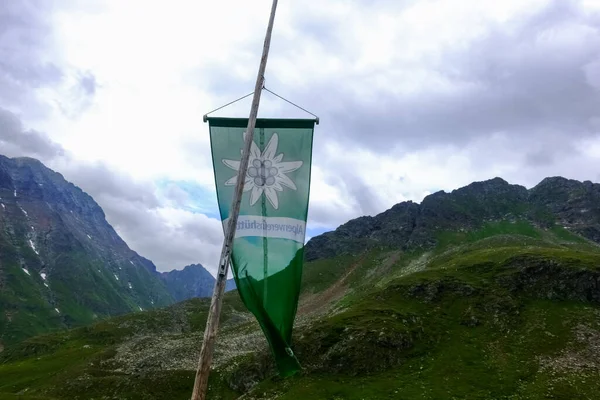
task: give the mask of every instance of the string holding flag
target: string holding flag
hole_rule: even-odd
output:
[[[274,92],[263,85],[262,89],[287,102],[297,108],[305,112],[314,116],[315,118],[315,122],[318,126],[320,120],[318,116],[302,107],[296,104]],[[220,110],[231,105],[248,97],[254,94],[254,92],[245,95],[224,105],[217,108],[203,115],[203,121],[206,122],[208,121],[208,115]]]
[[[299,298],[304,254],[304,245],[310,186],[314,126],[319,123],[319,117],[264,87],[264,78],[277,2],[273,0],[271,12],[254,92],[205,114],[203,120],[209,123],[210,139],[217,199],[225,236],[218,268],[217,277],[207,320],[192,396],[192,400],[204,400],[217,332],[225,284],[230,262],[240,298],[247,308],[257,319],[265,335],[281,376],[290,376],[302,369],[292,350],[292,331]],[[263,89],[312,115],[316,119],[257,119],[261,94]],[[214,118],[207,115],[253,94],[249,118]]]

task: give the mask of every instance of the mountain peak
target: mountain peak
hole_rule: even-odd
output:
[[[544,179],[533,188],[532,187],[532,191],[540,190],[543,188],[552,188],[552,190],[565,190],[577,188],[586,188],[591,189],[596,188],[600,188],[600,184],[592,182],[588,180],[582,182],[577,180],[572,179],[568,179],[560,176],[554,176],[552,177],[548,177]]]
[[[12,160],[17,163],[22,164],[29,164],[41,166],[45,168],[45,167],[42,162],[37,159],[30,157],[23,156],[21,157],[16,157],[10,158],[8,159]]]
[[[130,249],[106,220],[101,207],[86,193],[33,158],[9,158],[0,156],[0,279],[3,294],[0,298],[0,309],[13,311],[8,316],[0,312],[0,341],[7,343],[17,340],[22,333],[34,334],[36,330],[85,324],[103,317],[166,305],[173,301],[156,272],[153,264]],[[34,327],[22,330],[19,326]]]
[[[191,264],[180,270],[174,269],[168,272],[161,273],[161,276],[165,283],[167,288],[176,301],[180,301],[196,297],[209,297],[212,295],[215,283],[215,278],[200,264]],[[228,280],[226,284],[226,292],[235,288],[235,284],[232,280]]]

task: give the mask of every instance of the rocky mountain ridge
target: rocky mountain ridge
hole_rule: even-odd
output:
[[[305,256],[307,261],[329,258],[344,254],[355,254],[370,248],[380,246],[404,250],[420,248],[431,248],[436,245],[438,232],[473,229],[488,221],[508,219],[526,219],[542,227],[557,223],[595,242],[600,244],[600,184],[588,181],[582,182],[559,177],[551,177],[545,179],[529,190],[523,186],[511,184],[500,178],[474,183],[448,193],[441,191],[429,195],[419,204],[409,201],[397,204],[390,209],[375,216],[363,216],[345,223],[335,230],[312,238],[306,245]]]
[[[165,283],[168,291],[176,301],[181,301],[192,298],[201,297],[211,297],[214,289],[215,279],[201,264],[192,264],[185,267],[181,270],[174,270],[167,272],[162,272],[161,277]],[[226,284],[225,291],[234,290],[236,288],[234,279],[229,279]]]
[[[89,323],[104,317],[169,305],[175,301],[173,293],[180,293],[181,289],[165,281],[152,262],[130,249],[107,221],[103,211],[93,198],[59,174],[32,158],[8,158],[0,155],[0,347],[5,343],[11,343],[35,334]],[[206,295],[206,288],[201,290],[199,282],[190,282],[198,287],[196,291],[188,292],[177,300],[199,295]],[[206,285],[212,290],[214,278]],[[210,276],[202,267],[197,267]]]

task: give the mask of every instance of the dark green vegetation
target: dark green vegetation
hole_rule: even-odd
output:
[[[600,371],[600,249],[594,244],[558,226],[544,229],[525,222],[490,222],[471,232],[439,232],[439,246],[432,250],[408,252],[371,249],[357,256],[348,255],[306,264],[302,297],[294,335],[295,351],[305,371],[289,379],[278,379],[261,334],[233,291],[227,294],[210,389],[212,399],[235,399],[248,390],[247,398],[307,399],[465,398],[476,399],[598,398],[600,383],[595,377]],[[147,399],[189,399],[208,300],[192,300],[163,309],[114,318],[89,327],[33,338],[3,351],[0,367],[0,393],[23,394],[22,399],[90,399],[94,398]]]

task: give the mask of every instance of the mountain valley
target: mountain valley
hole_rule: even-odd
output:
[[[292,346],[304,370],[287,380],[277,377],[263,334],[251,314],[246,311],[235,289],[226,294],[209,389],[209,399],[487,399],[598,398],[600,383],[595,377],[600,373],[600,185],[553,177],[528,190],[498,178],[475,183],[449,193],[439,192],[426,197],[421,203],[403,202],[378,215],[351,220],[334,231],[312,238],[306,246],[302,288]],[[114,317],[80,327],[32,337],[5,346],[0,355],[0,399],[189,399],[210,300],[196,298],[170,304],[200,290],[192,284],[169,293],[175,299],[159,304],[164,307]],[[194,266],[167,279],[162,287],[167,295],[170,282],[192,279]],[[36,248],[42,255],[54,247],[42,243]],[[32,262],[26,266],[39,275],[42,266]],[[27,262],[26,242],[17,253]],[[10,203],[11,212],[17,212],[20,203]],[[11,191],[10,185],[0,195],[4,199]],[[27,212],[35,213],[33,206],[22,205]],[[85,232],[98,235],[91,227]]]

